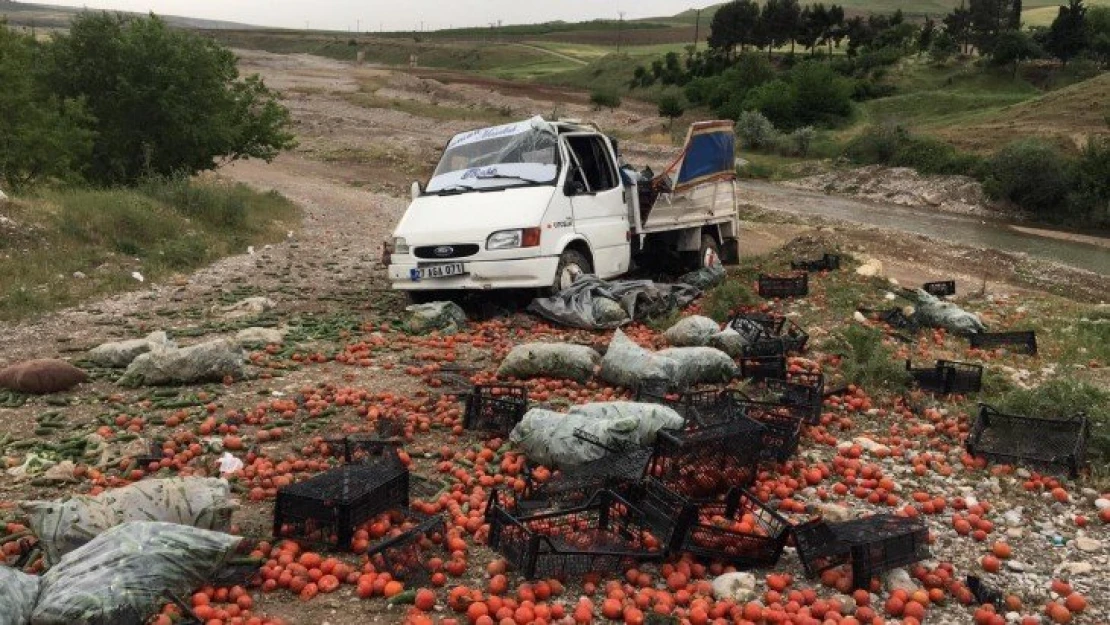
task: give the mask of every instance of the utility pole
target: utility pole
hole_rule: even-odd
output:
[[[700,15],[703,9],[696,9],[695,35],[694,37],[693,48],[696,53],[697,47],[700,37]]]
[[[360,33],[360,19],[356,19],[356,34]]]
[[[618,33],[617,50],[618,55],[621,50],[622,39],[623,33],[623,21],[625,13],[626,12],[620,11],[618,12],[619,16]]]

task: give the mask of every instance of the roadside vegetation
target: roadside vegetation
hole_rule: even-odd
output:
[[[226,254],[244,251],[247,245],[280,239],[295,223],[296,208],[280,197],[193,176],[228,161],[250,158],[270,159],[294,144],[288,112],[257,76],[240,78],[233,53],[207,39],[169,27],[157,17],[134,18],[89,12],[74,19],[68,32],[41,42],[0,25],[0,167],[0,185],[13,199],[0,207],[0,319],[15,319],[137,284],[141,281],[193,269]]]

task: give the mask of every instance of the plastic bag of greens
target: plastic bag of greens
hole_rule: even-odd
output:
[[[30,517],[30,527],[39,539],[48,563],[54,564],[65,554],[83,545],[104,531],[127,521],[162,521],[225,532],[230,528],[231,516],[236,506],[230,499],[230,487],[226,479],[186,477],[155,480],[144,480],[128,486],[106,491],[96,496],[76,496],[62,502],[23,502],[22,507]]]
[[[684,388],[701,383],[727,382],[739,373],[737,365],[729,355],[717,349],[706,347],[678,347],[659,351],[656,355],[661,358],[665,358],[676,363],[674,382],[678,388]]]
[[[498,376],[525,379],[536,377],[546,377],[575,380],[581,382],[589,380],[593,375],[594,369],[602,357],[594,350],[588,346],[559,343],[531,343],[515,346],[503,361],[498,371]]]
[[[675,376],[676,363],[672,360],[660,356],[639,346],[618,329],[611,340],[601,364],[600,377],[608,383],[629,388],[636,388],[645,383],[653,381],[667,381],[669,385]]]
[[[531,409],[510,433],[510,441],[524,451],[529,460],[548,466],[564,468],[577,466],[600,458],[608,454],[607,449],[624,449],[652,445],[659,429],[674,429],[683,427],[684,419],[671,408],[656,404],[625,402],[607,402],[574,406],[565,414],[543,409]]]
[[[670,344],[675,347],[704,346],[708,344],[709,340],[720,332],[720,328],[716,321],[706,317],[697,315],[683,318],[668,329],[664,334]]]
[[[167,594],[182,596],[209,581],[226,563],[241,539],[230,535],[171,523],[149,522],[128,522],[106,531],[85,545],[67,554],[43,576],[41,593],[31,619],[31,625],[141,625],[160,610]]]
[[[40,577],[29,575],[0,564],[0,625],[27,625],[30,621],[32,613],[40,591]]]

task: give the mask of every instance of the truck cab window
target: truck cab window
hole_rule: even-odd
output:
[[[616,187],[618,183],[617,173],[614,168],[606,146],[600,137],[594,136],[572,136],[567,138],[567,144],[581,166],[580,176],[585,178],[591,192],[595,193],[612,189]]]

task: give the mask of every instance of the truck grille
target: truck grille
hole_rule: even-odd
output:
[[[477,254],[480,248],[478,244],[458,244],[454,245],[423,246],[414,248],[414,254],[417,258],[426,259],[451,259],[464,258]]]

